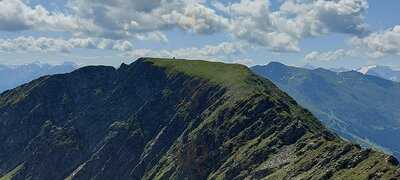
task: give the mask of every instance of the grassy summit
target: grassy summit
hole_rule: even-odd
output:
[[[272,83],[253,74],[249,68],[243,65],[237,64],[230,64],[219,62],[213,62],[201,60],[170,59],[160,58],[144,58],[144,62],[149,62],[158,67],[164,68],[167,73],[171,76],[181,73],[193,78],[205,80],[212,84],[226,88],[230,94],[233,94],[233,97],[239,98],[249,96],[255,93],[261,93],[273,99],[283,95],[281,91],[272,84]]]
[[[167,72],[172,73],[181,72],[185,74],[193,77],[197,77],[209,80],[211,82],[226,85],[224,86],[232,87],[243,86],[245,82],[247,82],[254,76],[251,72],[246,66],[237,64],[228,64],[220,62],[212,62],[200,60],[194,60],[172,59],[150,58],[146,58],[145,61],[150,62],[157,66],[165,68]]]

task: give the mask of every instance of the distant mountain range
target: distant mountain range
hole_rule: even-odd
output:
[[[314,70],[320,68],[317,66],[315,66],[311,64],[304,64],[306,65],[299,67],[302,68],[310,70]],[[329,68],[329,70],[336,72],[343,72],[350,71],[349,69],[342,67],[338,67],[340,68]]]
[[[387,80],[379,77],[363,74],[355,71],[341,72],[335,72],[320,68],[312,70],[303,68],[290,67],[280,63],[273,62],[265,66],[256,66],[252,68],[255,73],[271,80],[283,90],[286,92],[302,105],[308,109],[329,127],[337,132],[344,137],[365,144],[378,147],[392,153],[400,158],[400,145],[399,141],[400,137],[400,83]]]
[[[206,179],[265,179],[275,180],[298,179],[395,179],[400,177],[399,163],[394,157],[346,142],[330,132],[307,110],[298,105],[294,100],[269,81],[254,74],[246,67],[241,65],[202,61],[142,58],[129,65],[123,64],[118,68],[103,66],[84,67],[70,73],[43,77],[4,93],[0,95],[0,179],[58,180],[65,179],[72,180],[177,179],[201,180]]]
[[[400,82],[400,70],[395,69],[391,67],[387,66],[373,65],[368,65],[370,66],[366,66],[354,69],[354,70],[363,74],[375,76],[383,78],[389,80],[393,81]],[[350,69],[341,67],[339,68],[329,68],[327,69],[336,72],[342,72],[353,71]],[[311,64],[307,64],[299,68],[302,68],[310,70],[314,70],[320,68]]]
[[[395,70],[390,67],[386,66],[383,66],[373,65],[371,66],[367,66],[357,69],[357,71],[363,74],[371,75],[380,77],[386,79],[398,82],[400,82],[400,70]]]
[[[21,65],[0,65],[0,93],[6,90],[14,88],[20,85],[31,81],[45,75],[50,75],[70,72],[79,67],[75,64],[70,62],[66,62],[60,65],[53,65],[41,63],[36,63]]]
[[[343,72],[352,71],[346,68],[341,67],[339,68],[329,68],[328,70],[335,72]]]

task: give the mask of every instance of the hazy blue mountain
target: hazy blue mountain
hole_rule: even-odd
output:
[[[317,69],[318,67],[308,63],[304,65],[300,68],[303,68],[311,70]]]
[[[390,67],[386,66],[381,66],[373,65],[371,66],[362,67],[358,69],[357,70],[357,71],[363,74],[366,74],[380,77],[386,79],[398,82],[400,82],[400,72],[399,70],[395,70]]]
[[[344,137],[366,144],[381,148],[400,157],[400,145],[399,141],[400,137],[400,84],[395,82],[353,71],[339,73],[327,70],[321,68],[312,70],[287,66],[279,63],[271,63],[265,66],[256,66],[252,68],[255,73],[271,80],[290,95],[302,105],[308,109],[329,127],[337,132]]]
[[[306,64],[300,67],[301,68],[310,70],[314,70],[320,68],[320,67],[313,65],[309,63]],[[336,68],[329,68],[329,70],[336,72],[342,72],[351,71],[348,69],[343,67],[340,67]]]
[[[330,71],[337,72],[343,72],[352,71],[348,69],[343,67],[338,67],[340,68],[329,68]]]
[[[66,62],[60,65],[54,65],[39,63],[35,63],[23,65],[0,65],[0,93],[6,90],[11,89],[45,75],[50,75],[70,72],[77,68],[76,64],[70,62]]]

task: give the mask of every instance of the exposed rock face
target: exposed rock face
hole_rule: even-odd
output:
[[[289,97],[268,81],[253,75],[245,66],[198,61],[140,59],[130,65],[123,65],[118,70],[111,67],[85,67],[68,74],[44,77],[11,91],[7,91],[0,96],[0,174],[5,179],[176,179],[293,179],[339,179],[358,176],[365,179],[372,178],[400,178],[400,173],[393,157],[369,150],[363,150],[358,146],[346,143],[327,131],[309,112],[301,108]]]

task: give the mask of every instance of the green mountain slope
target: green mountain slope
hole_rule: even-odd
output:
[[[255,75],[245,66],[201,61],[167,60],[142,58],[128,66],[123,64],[119,69],[108,67],[85,67],[68,74],[43,77],[11,91],[7,91],[0,96],[0,175],[4,179],[180,179],[294,179],[338,179],[399,178],[400,174],[397,160],[392,157],[345,142],[329,132],[307,111],[303,109],[270,82]]]
[[[364,75],[353,71],[349,72],[337,73],[322,69],[310,70],[286,66],[279,63],[271,63],[266,66],[258,66],[251,68],[255,73],[270,79],[302,105],[312,112],[329,127],[340,133],[343,136],[361,143],[377,147],[400,157],[400,143],[398,143],[400,136],[400,84],[373,76]]]

